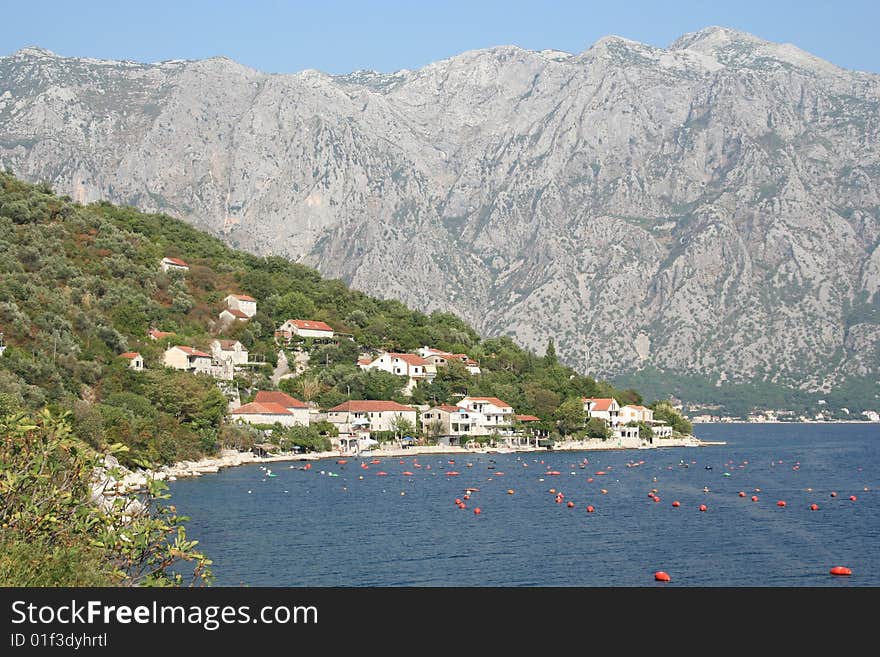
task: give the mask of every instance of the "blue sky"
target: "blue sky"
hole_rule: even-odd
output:
[[[772,41],[790,42],[839,66],[880,73],[880,49],[877,45],[880,5],[876,0],[803,1],[775,0],[588,1],[452,0],[446,2],[373,0],[322,0],[307,2],[288,0],[144,0],[140,2],[97,0],[0,0],[0,55],[9,54],[27,45],[38,45],[63,55],[151,62],[170,59],[197,59],[221,55],[266,72],[291,72],[312,68],[335,74],[365,69],[389,72],[404,68],[414,69],[467,50],[509,44],[531,49],[555,49],[581,53],[603,35],[615,34],[663,48],[683,33],[716,24],[742,30]]]

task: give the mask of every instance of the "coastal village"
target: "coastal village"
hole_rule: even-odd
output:
[[[259,390],[249,403],[241,403],[239,391],[229,386],[239,371],[266,365],[238,340],[219,337],[231,324],[250,321],[256,313],[258,300],[245,294],[231,293],[225,296],[214,330],[219,336],[203,346],[176,343],[175,333],[151,328],[147,338],[167,345],[160,366],[214,378],[229,397],[228,417],[231,422],[254,425],[269,432],[271,427],[309,426],[324,421],[337,429],[330,438],[333,449],[345,454],[355,454],[378,447],[377,435],[393,435],[393,445],[404,448],[425,439],[439,446],[468,448],[485,443],[497,448],[540,447],[549,446],[547,428],[539,428],[540,418],[518,412],[509,403],[499,398],[462,395],[454,404],[405,404],[389,399],[352,399],[323,410],[313,402],[307,403],[279,390]],[[464,353],[451,353],[426,345],[410,353],[361,349],[356,365],[363,371],[377,370],[401,377],[400,393],[408,397],[419,383],[430,383],[440,369],[459,362],[472,377],[481,375],[480,363]],[[607,428],[607,437],[620,446],[644,446],[672,436],[672,426],[655,419],[653,410],[641,405],[620,405],[615,398],[581,398],[585,421],[599,419]],[[303,372],[310,368],[304,344],[337,344],[341,340],[354,340],[350,335],[340,334],[325,322],[310,318],[287,318],[274,331],[275,345],[294,356],[294,369],[278,376],[279,381]],[[190,266],[180,258],[164,257],[160,269],[186,275]],[[147,367],[141,354],[131,351],[120,354],[135,372]],[[640,424],[652,428],[648,439],[640,438]],[[287,357],[283,350],[278,356],[287,365]]]

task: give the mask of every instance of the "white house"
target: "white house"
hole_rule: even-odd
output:
[[[358,360],[359,368],[366,370],[382,370],[400,376],[407,377],[407,382],[403,388],[403,393],[409,395],[419,381],[431,381],[436,375],[436,367],[416,354],[384,352],[368,363],[364,363],[362,359]]]
[[[372,431],[394,431],[397,418],[402,418],[410,422],[411,426],[416,427],[417,417],[416,409],[393,401],[367,400],[355,400],[342,403],[328,410],[327,420],[336,425],[341,433],[353,433],[358,429],[368,429]]]
[[[310,425],[310,413],[308,404],[297,399],[280,391],[258,391],[255,397],[254,402],[262,404],[276,404],[284,408],[294,416],[293,423],[305,426]]]
[[[129,368],[138,371],[142,371],[144,368],[144,363],[143,358],[141,354],[137,352],[127,352],[120,354],[120,358],[125,358],[129,360]]]
[[[178,345],[168,349],[164,352],[163,361],[164,365],[175,369],[212,375],[212,359],[211,355],[187,346]]]
[[[424,346],[417,350],[417,354],[436,367],[441,366],[445,366],[451,361],[456,360],[463,363],[471,375],[479,375],[481,370],[477,361],[471,358],[466,354],[455,354]]]
[[[232,310],[237,310],[244,314],[248,319],[255,315],[257,310],[255,298],[245,295],[231,294],[224,299],[227,305],[227,309]]]
[[[189,270],[189,265],[181,259],[169,257],[164,257],[160,264],[162,271],[167,273],[170,270],[181,271],[185,272]]]
[[[430,408],[422,413],[421,420],[423,431],[429,434],[434,434],[440,444],[454,445],[464,441],[460,436],[484,435],[477,430],[480,421],[484,419],[482,415],[462,407],[443,404]]]
[[[497,398],[491,397],[472,397],[468,396],[458,401],[456,405],[476,414],[476,435],[486,435],[496,431],[503,434],[512,432],[515,416],[513,409],[509,404]]]
[[[232,308],[233,309],[225,309],[219,314],[219,318],[222,323],[229,323],[235,321],[248,321],[250,317],[247,314],[240,310]]]
[[[334,330],[327,324],[321,321],[313,320],[288,319],[281,325],[276,333],[276,337],[282,337],[289,341],[295,336],[303,338],[315,338],[332,339],[334,336]]]
[[[282,405],[270,402],[257,402],[255,401],[241,406],[230,413],[231,419],[252,424],[273,424],[278,423],[286,427],[294,426],[296,424],[302,424],[302,422],[297,422],[297,416]]]
[[[654,423],[653,410],[640,405],[625,405],[620,407],[619,418],[620,423],[626,424],[632,421],[650,423]]]
[[[613,398],[583,398],[583,407],[589,418],[600,418],[606,421],[606,425],[615,426],[620,422],[620,404]]]
[[[216,339],[211,342],[211,349],[213,358],[219,362],[226,360],[231,361],[233,365],[240,365],[247,364],[248,360],[248,350],[239,340]]]

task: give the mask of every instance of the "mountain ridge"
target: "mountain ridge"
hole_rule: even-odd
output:
[[[486,335],[507,334],[532,350],[544,347],[548,323],[562,328],[557,350],[564,361],[593,376],[632,375],[647,367],[727,381],[764,381],[826,392],[854,377],[875,377],[880,369],[880,252],[874,235],[880,233],[880,75],[838,68],[796,48],[716,26],[684,35],[665,49],[609,36],[578,54],[552,58],[511,45],[466,52],[412,71],[268,74],[223,60],[134,67],[20,55],[0,59],[0,162],[29,180],[42,180],[84,202],[106,198],[152,211],[168,211],[257,254],[277,253],[311,265],[368,293],[402,300],[425,311],[448,310],[461,314]],[[50,79],[29,92],[31,80]]]

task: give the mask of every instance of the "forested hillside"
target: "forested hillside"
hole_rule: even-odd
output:
[[[162,353],[170,345],[180,344],[206,350],[214,337],[236,338],[267,363],[237,375],[225,391],[237,390],[245,402],[258,390],[275,388],[270,379],[279,349],[274,342],[274,328],[289,317],[322,320],[346,336],[335,345],[309,345],[311,366],[304,374],[281,381],[282,388],[327,408],[348,398],[396,399],[416,403],[443,403],[463,394],[501,397],[521,413],[534,414],[552,426],[565,400],[582,396],[616,396],[621,403],[642,401],[637,392],[616,390],[557,363],[553,348],[541,358],[505,338],[482,339],[469,325],[451,314],[414,312],[397,301],[376,299],[280,257],[260,257],[229,248],[216,239],[164,214],[149,214],[104,203],[82,206],[42,185],[27,184],[6,173],[0,175],[0,328],[7,347],[0,360],[0,415],[49,407],[54,411],[71,411],[74,432],[98,450],[117,441],[131,448],[123,460],[162,463],[195,457],[241,441],[241,434],[224,421],[228,399],[215,380],[162,367]],[[467,355],[481,362],[482,376],[472,376],[456,366],[441,370],[432,384],[416,388],[411,398],[400,397],[396,377],[380,372],[364,372],[355,365],[359,353],[373,349],[409,351],[424,345]],[[216,321],[229,293],[247,294],[257,299],[257,315],[226,330]],[[166,255],[185,259],[191,269],[187,273],[163,272],[158,264]],[[131,371],[121,352],[140,351],[146,364],[144,372]],[[155,342],[147,336],[151,327],[175,334]]]

